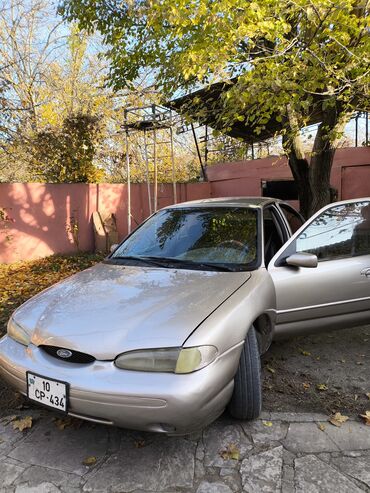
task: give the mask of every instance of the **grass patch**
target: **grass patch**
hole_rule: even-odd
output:
[[[25,301],[44,289],[65,278],[73,274],[89,267],[102,260],[103,255],[97,254],[80,253],[75,255],[53,255],[39,260],[19,262],[12,264],[0,264],[0,336],[6,332],[6,324],[12,312]]]

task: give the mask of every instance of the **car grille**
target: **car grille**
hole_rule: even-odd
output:
[[[67,350],[71,352],[71,354],[68,358],[64,358],[58,355],[56,351],[63,349],[68,349],[64,348],[46,345],[40,345],[39,347],[43,350],[48,354],[60,360],[67,362],[74,363],[87,364],[95,361],[95,357],[88,354],[73,350]]]

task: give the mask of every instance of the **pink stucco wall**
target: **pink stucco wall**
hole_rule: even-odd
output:
[[[65,184],[15,183],[13,184],[0,184],[0,208],[8,215],[8,220],[0,221],[0,263],[10,263],[20,260],[37,258],[56,253],[71,253],[78,250],[69,231],[71,218],[78,224],[79,248],[83,251],[94,250],[94,239],[92,223],[92,212],[97,211],[103,213],[116,213],[120,239],[127,235],[127,186],[123,184]],[[132,197],[132,226],[139,224],[149,215],[146,184],[134,184],[131,191]],[[177,189],[178,200],[183,201],[210,197],[210,183],[195,183],[193,184],[178,184]],[[160,184],[158,188],[158,207],[163,207],[173,202],[172,185]]]
[[[96,211],[116,214],[120,239],[127,235],[127,186],[123,184],[5,184],[0,185],[0,210],[4,211],[10,219],[0,222],[0,262],[9,263],[20,260],[37,258],[56,253],[71,253],[77,250],[69,230],[70,217],[79,224],[79,248],[84,251],[91,251],[94,247],[94,240],[92,222],[92,213]],[[208,168],[208,183],[177,184],[178,201],[184,201],[211,197],[261,195],[261,181],[266,180],[293,179],[286,158],[272,158],[215,165]],[[370,196],[370,148],[355,148],[339,149],[336,154],[331,176],[331,183],[338,191],[339,199]],[[141,223],[149,214],[146,184],[134,184],[131,191],[132,201],[132,227]],[[173,202],[172,184],[158,184],[158,208],[163,207]]]
[[[286,157],[270,157],[262,159],[218,164],[207,168],[207,175],[212,187],[212,195],[216,196],[247,195],[261,195],[261,182],[267,180],[292,180],[293,178]],[[370,196],[370,147],[359,147],[357,148],[341,148],[336,151],[331,174],[331,183],[338,191],[338,199],[345,199],[353,197]]]

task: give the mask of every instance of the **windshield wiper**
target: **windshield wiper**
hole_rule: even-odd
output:
[[[190,260],[168,257],[144,256],[139,256],[130,255],[126,256],[114,256],[108,259],[108,261],[121,260],[129,260],[138,261],[149,265],[153,265],[163,267],[170,265],[178,265],[183,267],[204,268],[220,271],[230,272],[235,271],[235,268],[228,266],[224,264],[207,262],[198,262]]]
[[[153,261],[164,264],[176,264],[184,266],[199,267],[199,268],[204,267],[219,271],[225,271],[230,272],[235,270],[234,268],[220,263],[203,262],[203,261],[198,262],[190,260],[170,257],[154,257],[148,256],[150,257],[143,257]]]
[[[129,255],[127,256],[114,256],[109,258],[108,261],[121,260],[130,260],[137,261],[148,264],[149,265],[153,265],[161,267],[163,267],[162,263],[155,260],[155,257],[151,258],[152,257],[138,256]]]

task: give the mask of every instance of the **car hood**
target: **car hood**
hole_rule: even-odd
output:
[[[49,345],[71,349],[89,354],[100,360],[114,359],[119,353],[140,348],[170,347],[181,346],[198,325],[250,277],[249,272],[219,272],[116,265],[102,263],[73,276],[40,293],[20,307],[14,314],[14,319],[32,334],[31,342],[36,345]]]

